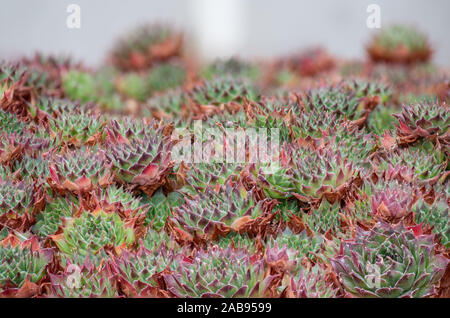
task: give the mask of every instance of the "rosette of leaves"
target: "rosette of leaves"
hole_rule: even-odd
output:
[[[3,260],[0,267],[0,289],[2,296],[30,297],[36,295],[39,289],[38,285],[42,282],[46,274],[46,269],[52,258],[52,249],[41,249],[38,242],[35,237],[31,237],[23,241],[11,234],[0,242],[0,257]]]
[[[264,265],[262,260],[253,261],[251,257],[245,250],[227,249],[221,249],[217,247],[212,247],[207,250],[198,250],[190,257],[185,257],[179,268],[176,272],[170,274],[164,275],[167,286],[167,290],[176,297],[191,297],[198,298],[206,297],[231,298],[268,297],[272,296],[273,287],[276,283],[276,277],[273,275],[266,276]]]
[[[232,230],[240,233],[253,232],[257,226],[258,218],[264,214],[266,200],[256,202],[254,190],[248,191],[240,184],[234,186],[228,183],[223,186],[217,187],[208,187],[202,192],[191,198],[185,196],[185,202],[179,207],[173,209],[174,215],[171,219],[175,226],[187,233],[200,237],[205,237],[213,240],[226,235]]]
[[[32,232],[42,238],[55,234],[59,228],[63,226],[63,219],[72,217],[74,210],[78,205],[78,201],[72,196],[66,197],[59,197],[55,198],[53,202],[48,203],[43,211],[36,216],[36,224],[32,228]]]
[[[406,148],[399,148],[385,153],[377,158],[377,163],[375,163],[376,170],[383,171],[388,170],[389,166],[406,166],[413,172],[416,179],[425,182],[430,182],[432,183],[440,179],[444,179],[448,173],[446,172],[448,163],[444,153],[430,142],[426,141]]]
[[[48,295],[48,297],[73,298],[107,298],[118,297],[120,296],[117,288],[117,280],[107,265],[103,264],[99,267],[92,263],[88,257],[86,257],[85,261],[80,265],[69,263],[65,267],[63,272],[58,274],[50,274],[50,285]]]
[[[52,144],[52,141],[44,139],[37,135],[30,134],[29,132],[23,132],[16,134],[5,134],[0,135],[0,164],[8,167],[12,169],[14,164],[21,161],[23,157],[27,155],[36,156],[40,155],[40,152],[43,152],[49,149]]]
[[[450,107],[444,103],[445,104],[434,103],[430,104],[422,103],[417,104],[404,105],[401,113],[393,115],[398,119],[399,123],[397,127],[397,132],[401,144],[407,144],[412,143],[420,139],[427,139],[438,142],[444,145],[450,144],[450,136],[449,132],[450,120]]]
[[[88,192],[98,187],[103,187],[109,185],[112,181],[110,166],[106,162],[106,158],[103,151],[87,148],[81,148],[76,150],[67,152],[63,155],[54,155],[51,159],[49,164],[50,178],[47,180],[52,188],[59,193],[65,194],[67,191],[75,193],[83,193]]]
[[[137,70],[142,70],[147,68],[156,62],[168,60],[181,54],[182,44],[182,35],[165,25],[155,25],[142,25],[132,30],[121,38],[112,49],[111,56],[111,61],[115,66],[124,71]]]
[[[131,224],[125,224],[117,214],[113,213],[106,213],[100,209],[93,212],[84,212],[80,215],[66,220],[62,233],[50,236],[61,252],[68,255],[72,255],[76,253],[84,257],[90,252],[95,255],[105,247],[111,248],[120,254],[121,249],[126,249],[134,243],[135,235]]]
[[[404,217],[409,213],[412,206],[417,197],[417,191],[408,184],[392,181],[390,182],[384,183],[382,188],[377,188],[376,184],[371,200],[371,209],[373,214],[378,217],[390,222],[396,222]]]
[[[145,214],[148,209],[148,204],[146,204],[142,198],[138,196],[134,196],[131,192],[127,191],[122,187],[119,187],[115,185],[111,185],[105,189],[101,189],[100,193],[97,196],[100,206],[106,211],[113,211],[118,214],[123,218],[127,219],[127,218],[140,215],[141,213]]]
[[[280,153],[280,163],[272,163],[269,169],[259,170],[257,177],[259,185],[269,197],[276,198],[288,198],[294,196],[299,200],[303,202],[310,202],[317,201],[325,197],[328,201],[333,203],[343,198],[350,187],[359,174],[359,170],[353,163],[348,161],[347,158],[343,158],[339,150],[335,151],[328,147],[320,148],[315,151],[291,145],[283,147]]]
[[[165,135],[165,130],[166,126],[162,126],[149,134],[143,134],[141,138],[125,137],[113,130],[108,130],[109,144],[106,154],[108,161],[112,164],[116,179],[119,183],[129,185],[135,189],[139,189],[148,195],[151,196],[155,190],[166,183],[168,174],[171,172],[173,164],[171,160],[171,151],[172,143]]]
[[[330,261],[343,286],[348,293],[357,297],[378,297],[387,298],[410,297],[416,298],[429,296],[434,293],[434,288],[444,273],[448,261],[439,255],[434,255],[433,248],[433,235],[425,235],[415,236],[413,232],[405,229],[402,224],[394,226],[382,222],[369,231],[364,231],[358,228],[356,238],[352,241],[343,242],[339,254]]]
[[[443,197],[436,200],[430,204],[423,200],[424,199],[419,199],[414,205],[412,209],[415,215],[415,222],[418,224],[423,224],[423,226],[427,226],[431,227],[432,231],[437,235],[441,243],[446,249],[450,249],[450,234],[449,211],[449,206],[447,201]]]
[[[164,272],[176,271],[180,261],[180,256],[176,250],[165,245],[161,238],[165,236],[160,236],[158,240],[159,246],[152,251],[142,246],[135,252],[129,252],[125,251],[119,256],[113,258],[112,263],[112,267],[118,278],[118,282],[120,287],[128,297],[154,297],[163,295],[159,289],[161,285],[161,273]]]
[[[391,25],[375,35],[367,49],[370,57],[374,62],[389,62],[407,64],[421,62],[426,62],[431,56],[432,50],[425,35],[411,26],[403,25]]]

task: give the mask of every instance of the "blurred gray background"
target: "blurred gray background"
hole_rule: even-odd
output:
[[[364,57],[364,47],[375,30],[366,28],[367,10],[368,4],[379,4],[381,8],[381,27],[396,22],[413,24],[428,34],[436,51],[433,61],[444,66],[450,66],[450,43],[448,34],[450,30],[450,0],[318,0],[314,1],[290,0],[130,0],[0,0],[0,59],[30,55],[37,50],[47,53],[61,53],[68,54],[93,66],[101,63],[117,37],[139,23],[161,21],[173,24],[186,31],[186,42],[191,50],[206,59],[235,55],[246,57],[267,57],[286,54],[293,50],[315,45],[322,45],[335,55],[350,58]],[[67,7],[71,2],[81,6],[81,29],[70,29],[66,27]]]

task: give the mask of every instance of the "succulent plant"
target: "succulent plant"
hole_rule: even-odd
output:
[[[397,127],[397,132],[401,143],[404,144],[412,143],[421,138],[436,140],[445,145],[450,143],[449,129],[450,123],[449,106],[445,104],[434,103],[432,104],[420,104],[404,105],[401,113],[393,115],[398,119],[399,123]]]
[[[303,98],[304,106],[305,110],[310,111],[315,110],[332,112],[336,114],[337,118],[341,117],[351,120],[355,120],[362,119],[368,116],[375,107],[389,99],[389,92],[386,86],[378,83],[370,83],[362,81],[343,81],[338,84],[320,87],[309,91]]]
[[[253,190],[247,192],[243,186],[239,184],[234,186],[228,183],[222,186],[215,188],[209,186],[202,192],[192,198],[186,197],[184,204],[179,207],[174,208],[174,215],[171,219],[175,224],[178,227],[192,235],[209,237],[213,239],[226,235],[232,230],[236,232],[244,233],[252,230],[253,223],[265,212],[265,201],[256,202]]]
[[[378,217],[390,222],[395,222],[403,218],[410,212],[412,205],[416,199],[417,194],[414,188],[407,184],[398,183],[397,181],[393,181],[384,184],[385,187],[376,189],[376,184],[375,187],[374,192],[371,198],[371,205],[372,213]]]
[[[6,295],[12,294],[10,289],[20,290],[26,283],[39,284],[46,274],[46,266],[50,263],[52,256],[52,249],[41,249],[36,239],[32,238],[22,241],[17,237],[12,234],[0,241],[0,256],[3,261],[0,270],[0,291]],[[20,297],[29,297],[34,296],[25,294]]]
[[[385,62],[404,63],[406,64],[426,61],[430,58],[432,51],[429,45],[427,37],[419,31],[412,27],[405,25],[391,25],[375,35],[375,36],[367,49],[371,59],[375,62]]]
[[[422,199],[419,199],[414,205],[412,209],[415,214],[415,223],[420,224],[427,225],[431,227],[433,232],[437,235],[441,243],[446,249],[450,249],[450,233],[449,212],[449,208],[448,203],[444,198],[440,198],[431,204],[428,203]]]
[[[0,63],[0,108],[5,111],[16,115],[21,120],[28,122],[35,119],[30,112],[30,105],[37,95],[46,95],[47,91],[44,89],[48,83],[48,74],[27,68],[27,67],[19,63],[14,64],[6,63]]]
[[[96,187],[100,187],[110,185],[112,177],[110,170],[111,165],[106,165],[106,159],[104,152],[92,150],[88,148],[81,148],[74,151],[70,151],[63,155],[54,155],[51,159],[49,165],[50,177],[48,181],[50,185],[54,190],[64,194],[68,191],[75,193],[79,193],[91,191]]]
[[[345,158],[343,158],[339,150],[335,151],[329,148],[321,148],[313,151],[295,146],[282,149],[281,154],[280,163],[272,163],[263,169],[254,170],[259,185],[269,197],[276,198],[288,198],[294,196],[301,201],[306,202],[313,201],[317,201],[324,197],[329,201],[333,203],[343,197],[359,173],[359,169]]]
[[[413,172],[416,179],[426,182],[434,182],[445,177],[448,163],[443,152],[438,149],[430,142],[426,141],[410,147],[397,149],[388,152],[380,156],[377,160],[375,164],[377,166],[376,170],[385,171],[391,166],[393,167],[398,166],[406,166]]]
[[[58,247],[62,253],[70,255],[77,253],[81,256],[85,256],[90,252],[95,254],[102,250],[105,246],[113,248],[115,251],[120,252],[120,249],[125,249],[133,244],[135,239],[135,235],[132,226],[123,222],[117,214],[113,213],[106,213],[100,210],[92,212],[84,212],[79,216],[67,220],[62,233],[50,236]]]
[[[166,183],[166,179],[172,168],[173,164],[171,161],[171,150],[172,144],[164,135],[166,126],[162,126],[147,135],[144,131],[142,138],[130,138],[123,136],[118,132],[113,130],[108,130],[109,139],[109,148],[105,155],[112,164],[118,182],[132,186],[141,190],[148,195],[151,196],[155,190]]]
[[[380,223],[370,231],[358,229],[355,241],[343,242],[340,252],[331,262],[336,273],[340,278],[345,290],[352,295],[359,297],[381,297],[385,298],[396,297],[422,297],[432,295],[436,284],[444,272],[448,261],[433,252],[433,236],[415,236],[412,231],[406,230],[401,223],[394,227],[386,223]]]
[[[182,35],[177,33],[167,26],[161,25],[142,25],[130,31],[120,39],[112,50],[111,55],[111,60],[114,65],[121,69],[126,71],[133,70],[141,70],[147,68],[154,63],[160,61],[164,61],[180,55],[182,46]]]
[[[143,247],[132,253],[124,251],[121,255],[113,259],[113,267],[114,271],[117,275],[119,284],[127,296],[132,297],[142,296],[146,297],[151,296],[156,296],[155,289],[158,285],[158,274],[167,271],[176,270],[180,262],[180,256],[175,250],[164,246],[160,236],[159,241],[160,245],[153,250],[149,250]]]
[[[251,257],[245,250],[227,249],[221,249],[216,247],[212,247],[206,251],[203,250],[195,251],[193,257],[185,258],[177,272],[169,275],[163,275],[168,287],[168,291],[177,297],[223,297],[227,298],[234,297],[266,297],[270,295],[272,287],[276,280],[274,276],[265,276],[265,271],[263,261],[252,261]]]

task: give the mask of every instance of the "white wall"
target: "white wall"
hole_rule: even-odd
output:
[[[376,3],[381,6],[382,26],[394,22],[406,22],[418,26],[429,35],[436,50],[435,61],[442,65],[450,66],[450,43],[449,39],[450,23],[450,0],[317,0],[313,1],[293,0],[95,0],[0,0],[0,58],[8,58],[36,51],[68,53],[90,64],[100,63],[118,35],[140,22],[151,21],[166,21],[186,30],[188,34],[187,42],[193,47],[199,48],[202,56],[210,58],[220,54],[239,54],[243,56],[268,57],[311,45],[320,44],[327,47],[332,53],[345,57],[362,57],[364,53],[364,45],[368,40],[372,31],[366,27],[366,9],[369,4]],[[82,28],[78,30],[66,28],[66,8],[71,2],[81,5]],[[212,14],[202,19],[201,7],[216,2],[218,9],[210,8]],[[238,13],[233,14],[232,6],[240,8]],[[233,5],[224,4],[224,1],[232,1]]]

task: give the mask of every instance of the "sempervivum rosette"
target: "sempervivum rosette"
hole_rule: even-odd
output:
[[[161,186],[167,182],[167,176],[171,171],[173,164],[171,160],[171,151],[172,143],[169,139],[167,130],[167,126],[162,126],[152,131],[140,130],[134,134],[132,130],[127,130],[126,134],[133,134],[128,137],[121,134],[118,129],[114,129],[108,130],[108,149],[106,153],[107,158],[112,164],[117,182],[128,186],[132,189],[138,189],[150,196]]]
[[[433,249],[434,245],[433,241],[434,235],[424,235],[416,236],[411,230],[406,230],[402,224],[394,226],[382,222],[369,231],[357,230],[356,238],[352,241],[344,241],[337,256],[331,260],[332,265],[346,291],[351,295],[358,297],[381,297],[386,298],[409,297],[423,297],[433,295],[435,286],[444,273],[448,260],[439,255],[435,255]]]
[[[280,164],[272,163],[253,172],[257,177],[259,186],[263,189],[266,195],[273,198],[288,198],[294,196],[299,200],[305,202],[316,202],[324,198],[333,203],[342,199],[345,195],[353,183],[359,176],[360,171],[353,163],[348,161],[347,158],[343,158],[339,150],[334,151],[333,149],[327,147],[318,149],[314,151],[293,145],[285,147],[281,152]]]
[[[168,291],[177,297],[208,297],[227,298],[268,297],[273,296],[277,283],[277,276],[267,275],[263,260],[254,260],[248,252],[242,249],[239,250],[230,248],[222,249],[214,246],[206,251],[202,250],[194,251],[193,255],[184,258],[177,271],[170,274],[164,275]]]
[[[174,208],[174,215],[171,221],[177,232],[187,232],[191,236],[202,238],[207,240],[214,239],[227,235],[231,231],[242,233],[257,234],[260,229],[260,224],[265,221],[266,216],[270,219],[267,214],[272,208],[274,202],[267,199],[257,202],[255,198],[255,194],[254,190],[248,191],[240,184],[234,185],[228,183],[223,186],[217,187],[207,187],[205,191],[191,198],[186,198],[184,203],[179,207]]]
[[[399,123],[397,127],[397,132],[400,144],[407,144],[412,143],[420,139],[427,139],[442,145],[450,145],[450,106],[444,103],[435,102],[433,103],[417,103],[403,106],[402,113],[393,115],[398,119]]]
[[[62,155],[54,155],[50,160],[49,166],[50,176],[47,180],[50,186],[57,192],[63,194],[68,192],[79,193],[88,192],[98,187],[104,187],[112,183],[112,178],[110,170],[111,165],[106,162],[106,158],[103,151],[87,148],[81,148],[74,151],[70,151]]]
[[[40,247],[36,237],[32,237],[23,241],[11,234],[4,239],[0,241],[0,258],[2,262],[0,266],[0,297],[31,297],[39,294],[39,286],[46,275],[46,269],[52,258],[53,250],[49,249],[43,249]]]

